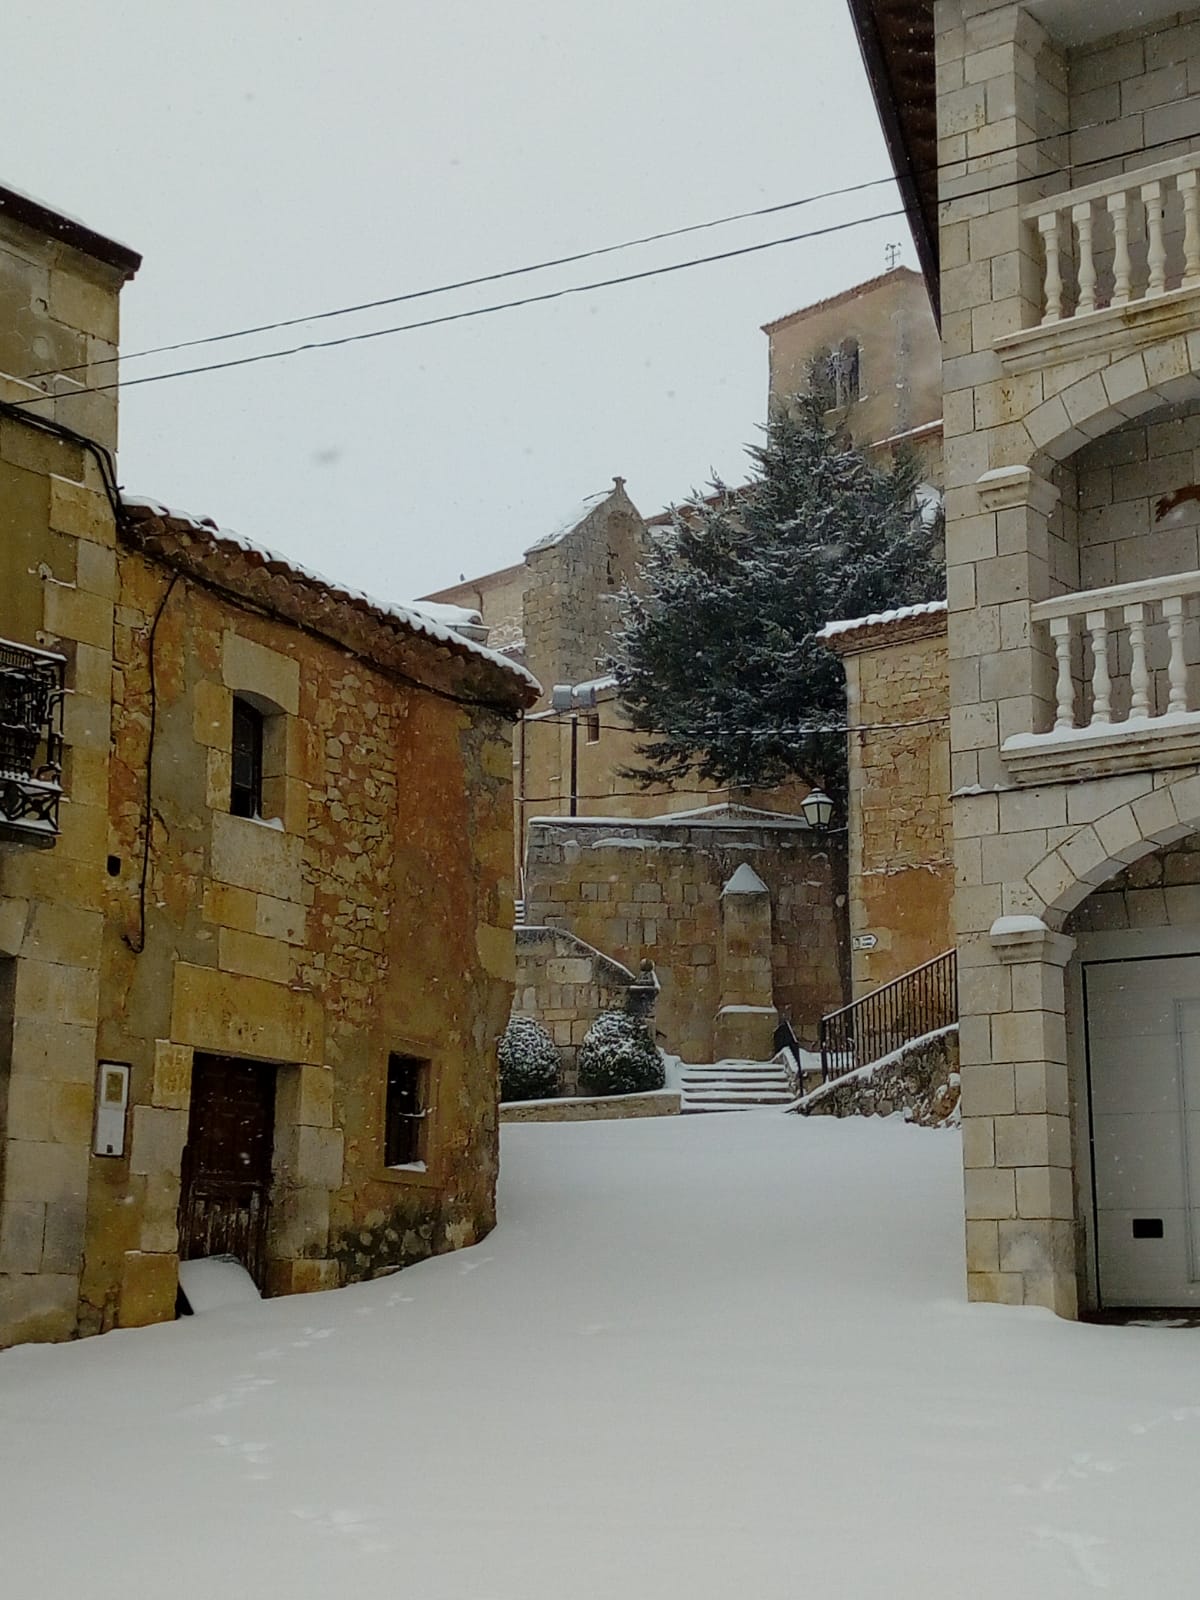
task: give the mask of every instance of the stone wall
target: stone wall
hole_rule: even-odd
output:
[[[924,282],[917,272],[901,267],[764,326],[769,340],[769,401],[777,401],[808,389],[808,363],[814,354],[853,336],[858,342],[860,354],[860,400],[845,408],[846,425],[862,447],[936,421],[941,415],[940,344]]]
[[[575,1095],[578,1086],[577,1067],[578,1050],[591,1024],[605,1010],[627,1011],[635,976],[629,969],[589,945],[562,927],[523,926],[516,930],[516,985],[513,1009],[536,1019],[549,1031],[560,1051],[562,1094]]]
[[[63,805],[54,845],[0,831],[0,1346],[17,1337],[63,1339],[75,1330],[92,1130],[104,906],[114,593],[116,584],[115,521],[96,457],[75,441],[48,435],[7,416],[0,430],[0,638],[57,651],[65,658]],[[119,266],[65,242],[82,231],[67,222],[53,237],[3,213],[0,222],[0,398],[20,403],[39,391],[19,379],[33,368],[73,366],[81,384],[102,383],[113,369],[101,365],[117,353],[119,289],[137,261]],[[110,446],[116,441],[116,397],[110,392],[42,403],[38,409]]]
[[[887,615],[829,635],[826,642],[843,657],[847,679],[849,810],[849,897],[853,991],[856,997],[938,955],[952,945],[953,846],[949,775],[949,697],[945,610],[918,611]]]
[[[795,1108],[801,1115],[864,1116],[890,1116],[903,1111],[906,1120],[928,1127],[944,1126],[956,1120],[960,1095],[959,1062],[957,1027],[951,1027],[912,1042],[877,1063],[814,1090],[799,1101]]]
[[[623,585],[634,580],[643,553],[645,530],[639,512],[625,492],[623,479],[617,478],[612,490],[580,506],[577,519],[531,546],[526,553],[527,577],[524,600],[525,660],[542,685],[546,702],[553,684],[585,682],[603,674],[618,616],[618,596]]]
[[[526,873],[526,913],[531,924],[565,928],[635,971],[642,958],[652,959],[660,985],[656,1031],[663,1046],[691,1061],[713,1060],[715,1019],[722,1002],[719,963],[722,889],[743,861],[749,861],[770,891],[773,932],[771,958],[775,1007],[789,1016],[801,1039],[814,1040],[820,1015],[842,1003],[837,954],[839,927],[828,854],[800,818],[717,808],[711,813],[634,822],[611,819],[539,819],[530,823]]]
[[[505,1103],[501,1106],[500,1119],[502,1123],[567,1122],[634,1119],[678,1115],[681,1109],[681,1091],[665,1089],[638,1094]]]

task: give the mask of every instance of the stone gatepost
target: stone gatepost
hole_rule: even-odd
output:
[[[965,1183],[968,1298],[1047,1307],[1068,1318],[1077,1315],[1077,1284],[1063,970],[1075,945],[1071,938],[1051,931],[1033,915],[999,917],[990,931],[990,961],[976,948],[976,963],[960,969],[962,1073],[962,1125]]]
[[[768,887],[747,863],[742,863],[722,889],[718,964],[721,1002],[714,1024],[714,1054],[717,1059],[769,1060],[774,1055],[773,1036],[779,1017],[773,1001],[771,904]]]

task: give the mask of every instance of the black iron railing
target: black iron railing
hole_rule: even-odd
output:
[[[822,1078],[826,1082],[891,1053],[911,1040],[955,1023],[958,1017],[956,951],[950,950],[869,993],[857,1001],[821,1018],[820,1039]]]
[[[62,716],[65,660],[62,656],[0,639],[0,831],[49,838],[57,834],[63,755]]]

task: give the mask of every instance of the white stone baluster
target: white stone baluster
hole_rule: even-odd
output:
[[[1078,296],[1075,314],[1082,314],[1096,310],[1096,272],[1093,251],[1092,218],[1092,205],[1089,201],[1072,207],[1072,215],[1077,230],[1079,251],[1078,264]]]
[[[1161,180],[1156,179],[1141,186],[1140,193],[1145,206],[1147,234],[1147,260],[1149,271],[1146,298],[1160,295],[1165,291],[1166,275],[1166,251],[1164,233],[1164,215]]]
[[[1200,187],[1200,173],[1194,170],[1179,175],[1176,181],[1183,200],[1185,222],[1184,245],[1185,264],[1181,287],[1188,288],[1200,286]]]
[[[1092,692],[1092,710],[1091,723],[1096,724],[1107,724],[1111,722],[1111,689],[1108,665],[1108,644],[1107,613],[1104,609],[1087,611],[1086,624],[1090,634],[1093,655]]]
[[[1188,711],[1187,670],[1184,647],[1184,615],[1185,599],[1180,596],[1171,596],[1161,600],[1161,609],[1168,626],[1169,652],[1168,677],[1170,686],[1168,713]]]
[[[1061,320],[1063,285],[1060,260],[1059,219],[1057,211],[1050,211],[1038,217],[1038,227],[1043,236],[1046,261],[1044,285],[1046,305],[1041,325],[1051,324]]]
[[[1073,728],[1075,724],[1075,688],[1071,668],[1071,620],[1069,616],[1050,618],[1048,626],[1054,644],[1057,666],[1055,731]]]
[[[1114,288],[1110,304],[1114,306],[1126,305],[1130,300],[1132,272],[1128,238],[1127,194],[1124,190],[1107,196],[1107,206],[1112,218],[1114,238]]]
[[[1150,702],[1149,695],[1150,681],[1146,653],[1146,603],[1139,602],[1127,605],[1123,609],[1124,619],[1129,628],[1131,653],[1130,683],[1131,689],[1131,701],[1129,715],[1131,719],[1144,718],[1150,716]]]

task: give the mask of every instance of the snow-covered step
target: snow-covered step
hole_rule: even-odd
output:
[[[681,1064],[679,1075],[682,1113],[721,1112],[758,1109],[789,1104],[795,1095],[787,1070],[782,1064],[727,1061],[714,1064]]]

